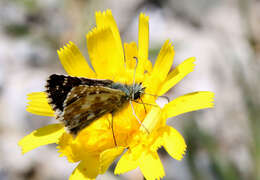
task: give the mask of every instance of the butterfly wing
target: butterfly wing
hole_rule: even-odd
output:
[[[126,101],[126,95],[123,91],[109,87],[113,82],[109,80],[99,80],[83,78],[79,78],[67,76],[59,75],[52,75],[47,82],[47,92],[50,103],[55,111],[56,113],[57,119],[64,123],[65,127],[71,134],[76,135],[81,130],[86,127],[94,121],[102,116],[107,113],[111,113],[117,111]]]
[[[93,86],[82,85],[75,87],[73,87],[71,91],[67,96],[66,100],[64,102],[64,109],[62,113],[59,118],[65,125],[65,126],[70,133],[75,135],[81,130],[86,127],[94,121],[107,113],[111,113],[117,111],[126,101],[125,93],[119,90],[101,86]]]
[[[83,78],[73,77],[69,76],[53,74],[48,78],[46,86],[46,92],[48,96],[49,103],[52,107],[54,111],[59,112],[63,111],[64,107],[64,102],[68,94],[71,90],[73,87],[81,85],[98,86],[109,86],[114,82],[110,80],[102,80]]]

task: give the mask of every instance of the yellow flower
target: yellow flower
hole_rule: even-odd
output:
[[[135,113],[142,122],[144,126],[140,126],[129,105],[121,110],[113,116],[114,134],[117,142],[117,146],[114,145],[113,136],[111,129],[111,114],[107,114],[100,118],[84,129],[74,138],[66,132],[62,124],[51,124],[34,131],[20,140],[19,145],[24,153],[43,145],[54,143],[58,144],[58,148],[61,156],[66,156],[69,162],[75,163],[80,162],[70,177],[70,180],[83,179],[92,179],[105,172],[114,160],[122,155],[115,169],[115,174],[121,174],[139,167],[146,179],[160,179],[165,175],[163,167],[157,153],[158,148],[163,146],[172,158],[177,160],[181,160],[186,149],[186,144],[181,134],[172,127],[166,125],[166,120],[180,114],[201,109],[213,107],[213,98],[214,94],[211,92],[194,92],[179,97],[171,101],[162,108],[150,105],[145,105],[145,110],[143,105],[133,102]],[[173,62],[174,50],[172,45],[169,40],[165,42],[159,53],[156,62],[153,67],[148,58],[149,24],[147,15],[140,14],[139,21],[139,31],[138,48],[136,42],[124,43],[124,49],[122,46],[119,32],[115,21],[110,10],[103,12],[96,12],[96,22],[97,26],[90,32],[86,36],[89,56],[95,71],[90,68],[87,62],[77,47],[71,41],[62,49],[58,50],[58,54],[61,62],[68,75],[88,78],[107,79],[122,83],[129,84],[133,83],[133,73],[137,62],[132,58],[137,56],[138,60],[135,78],[137,82],[142,82],[145,88],[145,93],[152,94],[159,96],[164,94],[181,80],[189,73],[193,71],[195,58],[189,58],[175,68],[173,71],[169,72]],[[48,116],[54,116],[54,112],[48,103],[47,96],[44,92],[36,92],[28,95],[28,104],[27,111],[37,115]],[[150,104],[155,104],[155,97],[145,94],[142,98],[143,102]],[[148,129],[149,133],[147,133],[144,127]]]

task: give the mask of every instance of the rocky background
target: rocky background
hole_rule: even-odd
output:
[[[0,180],[60,180],[67,179],[76,165],[68,163],[65,158],[60,158],[54,145],[41,147],[22,156],[17,141],[33,130],[56,120],[30,114],[25,111],[27,93],[43,90],[46,78],[53,73],[65,73],[60,64],[56,51],[70,40],[76,43],[87,58],[85,34],[95,25],[94,18],[94,12],[100,10],[111,9],[119,27],[123,41],[137,40],[138,28],[138,17],[140,12],[144,12],[150,16],[150,47],[149,58],[154,61],[164,41],[168,38],[172,40],[176,51],[174,65],[178,64],[187,58],[193,56],[197,58],[195,71],[193,72],[167,94],[171,99],[186,93],[199,90],[209,90],[215,92],[216,107],[212,109],[189,113],[167,121],[182,133],[187,143],[188,147],[185,157],[181,162],[171,159],[164,150],[160,150],[166,173],[165,179],[186,180],[211,180],[226,179],[230,180],[251,179],[260,180],[260,82],[260,1],[256,0],[166,0],[162,1],[158,0],[71,0],[0,0]],[[110,171],[97,179],[119,179],[126,180],[143,178],[138,169],[120,176],[112,176],[113,166]]]

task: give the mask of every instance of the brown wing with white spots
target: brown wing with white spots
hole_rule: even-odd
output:
[[[64,109],[62,113],[58,115],[58,119],[62,121],[67,129],[71,134],[77,135],[78,132],[90,124],[94,121],[102,116],[107,113],[112,113],[116,111],[123,106],[126,101],[126,95],[123,91],[106,87],[101,86],[97,86],[79,85],[80,86],[73,87],[67,96],[65,100],[63,105]]]
[[[110,86],[113,82],[110,80],[101,80],[84,78],[76,77],[61,75],[53,74],[48,78],[46,86],[46,92],[48,96],[49,103],[52,107],[56,114],[60,114],[63,111],[64,107],[64,102],[68,94],[71,90],[72,88],[80,85],[97,86]]]

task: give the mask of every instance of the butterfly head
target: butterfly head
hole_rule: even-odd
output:
[[[138,83],[140,84],[133,84],[131,88],[132,88],[130,92],[131,92],[130,95],[130,99],[132,100],[136,100],[140,98],[144,93],[145,87],[142,86],[142,83]]]
[[[129,85],[127,85],[119,83],[113,83],[111,87],[115,89],[118,89],[122,91],[126,94],[126,99],[129,100],[136,100],[140,98],[144,93],[145,87],[142,86],[142,83],[135,84]]]

